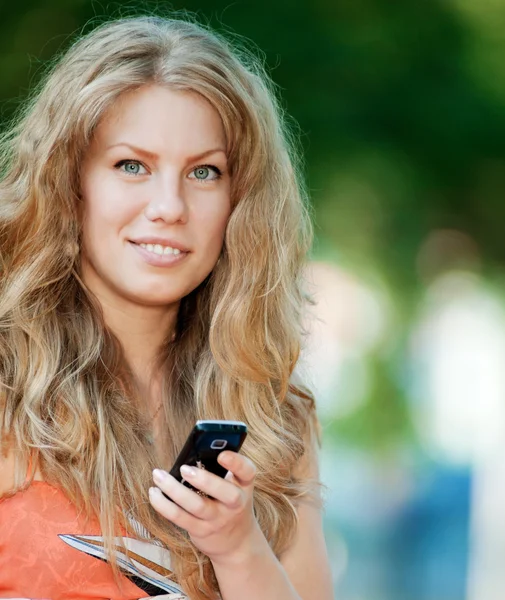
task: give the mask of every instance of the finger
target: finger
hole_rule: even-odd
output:
[[[163,470],[157,469],[153,469],[153,480],[160,490],[165,494],[174,502],[187,512],[200,519],[207,519],[211,517],[214,510],[211,502],[196,493],[178,481],[172,476]]]
[[[201,536],[205,534],[207,522],[198,519],[164,496],[161,490],[157,487],[151,487],[149,490],[149,499],[151,504],[156,511],[164,517],[172,522],[179,527],[186,530],[190,535]]]
[[[238,485],[230,481],[228,481],[210,472],[186,465],[181,466],[181,473],[186,480],[193,486],[209,496],[231,508],[238,508],[245,503],[244,493]]]
[[[244,487],[250,486],[254,481],[257,470],[253,462],[248,458],[243,455],[230,451],[223,451],[218,456],[218,462],[232,473],[238,484]]]

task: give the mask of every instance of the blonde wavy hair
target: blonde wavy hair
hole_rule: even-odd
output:
[[[268,77],[256,56],[190,20],[146,16],[106,22],[80,38],[54,63],[7,132],[1,137],[0,226],[0,382],[0,419],[2,448],[13,448],[17,458],[15,492],[23,486],[30,459],[36,459],[45,480],[59,487],[88,517],[98,516],[116,575],[118,570],[113,551],[113,538],[124,528],[131,532],[128,517],[132,517],[172,552],[174,575],[193,600],[216,598],[217,585],[210,561],[195,548],[188,536],[152,510],[147,497],[153,466],[169,468],[196,419],[204,418],[238,419],[248,423],[249,433],[243,451],[258,467],[253,507],[262,529],[278,557],[288,545],[296,525],[296,501],[310,493],[314,483],[294,476],[295,466],[318,435],[313,396],[293,378],[302,339],[301,317],[305,298],[300,274],[312,237],[295,145]],[[80,279],[80,164],[101,117],[123,93],[151,83],[201,94],[220,114],[226,135],[232,185],[232,210],[221,255],[211,275],[181,302],[174,339],[166,340],[159,357],[164,376],[165,450],[160,458],[149,441],[149,424],[118,341],[105,325],[99,304]]]

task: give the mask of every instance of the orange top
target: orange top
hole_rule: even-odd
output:
[[[121,589],[115,583],[110,565],[106,561],[98,520],[88,521],[81,517],[74,506],[61,491],[46,482],[34,481],[28,488],[0,501],[0,597],[61,600],[87,600],[94,599],[133,600],[152,597],[187,600],[180,588],[171,578],[169,553],[156,542],[152,543],[129,537],[122,537],[131,560],[127,562],[125,555],[118,550],[117,556],[119,565],[125,574],[121,576]]]

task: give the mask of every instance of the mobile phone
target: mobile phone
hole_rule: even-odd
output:
[[[218,454],[224,450],[239,451],[247,434],[247,427],[245,423],[238,421],[216,420],[198,420],[188,437],[170,472],[172,476],[189,488],[194,489],[181,475],[180,468],[184,464],[204,469],[224,478],[228,471],[217,462]]]

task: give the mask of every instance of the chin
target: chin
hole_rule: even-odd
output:
[[[162,295],[145,295],[140,294],[131,299],[136,303],[148,307],[167,307],[179,303],[183,296],[184,295],[176,295],[172,294]]]
[[[165,280],[156,285],[153,281],[149,281],[147,285],[142,285],[138,280],[135,285],[130,284],[124,291],[124,295],[129,301],[139,305],[154,307],[162,307],[177,304],[200,285],[199,281],[186,282],[182,286],[180,281],[178,286],[176,281],[169,282]]]

